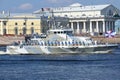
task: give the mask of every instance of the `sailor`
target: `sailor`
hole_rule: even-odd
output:
[[[41,42],[41,46],[43,46],[43,42]]]
[[[74,45],[74,40],[72,40],[72,44],[74,47],[75,43]]]
[[[60,41],[58,41],[58,46],[60,46]]]
[[[62,46],[64,46],[64,44],[65,43],[61,42]]]

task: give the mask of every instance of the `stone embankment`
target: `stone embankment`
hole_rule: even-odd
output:
[[[25,39],[24,36],[0,36],[0,45],[8,45],[14,42],[18,42],[24,40]],[[96,42],[105,43],[119,43],[120,45],[120,36],[118,36],[111,38],[107,38],[100,36],[96,36],[98,37],[93,36],[92,39],[98,41]]]
[[[92,37],[92,39],[97,41],[101,43],[116,43],[120,44],[120,37],[109,38],[101,37]]]
[[[24,40],[24,36],[0,36],[0,45],[8,45],[13,43],[14,42],[18,42]]]

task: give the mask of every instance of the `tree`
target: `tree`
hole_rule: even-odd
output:
[[[115,14],[115,15],[112,16],[114,17],[120,17],[120,15],[119,14]]]

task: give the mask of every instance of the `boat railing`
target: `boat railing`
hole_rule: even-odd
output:
[[[52,46],[63,47],[67,46],[68,47],[72,47],[70,46],[74,47],[77,46],[75,47],[82,46],[87,46],[96,45],[92,43],[88,43],[79,41],[42,41],[38,42],[36,41],[32,41],[34,42],[24,43],[24,45],[29,46],[48,46],[48,47]]]

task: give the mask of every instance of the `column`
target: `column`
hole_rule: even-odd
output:
[[[112,29],[114,32],[115,29],[115,25],[113,20],[112,22]]]
[[[96,21],[96,29],[99,34],[99,32],[98,21]]]
[[[83,22],[83,27],[85,34],[86,32],[86,22]]]
[[[74,30],[73,26],[73,22],[71,22],[71,29]]]
[[[115,32],[115,21],[113,21],[113,29]]]
[[[106,21],[106,31],[110,30],[109,29],[109,23],[110,22]]]
[[[80,29],[79,26],[79,22],[77,22],[77,32],[79,35],[80,31],[79,33]]]
[[[105,21],[103,21],[103,33],[105,33],[105,29],[106,25],[105,27]]]
[[[111,29],[111,22],[109,20],[109,26],[108,31],[112,30]]]
[[[92,33],[92,21],[90,21],[90,33]]]

